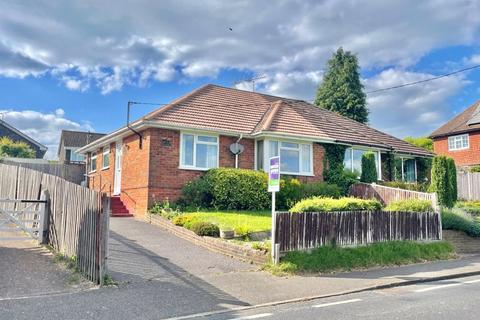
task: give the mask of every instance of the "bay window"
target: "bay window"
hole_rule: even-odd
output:
[[[280,170],[281,174],[302,175],[313,175],[312,160],[312,144],[272,140],[266,140],[266,145],[259,148],[257,142],[257,160],[258,158],[260,149],[268,149],[264,151],[266,155],[263,167],[268,170],[268,162],[271,157],[280,156]],[[257,169],[261,169],[261,167],[257,164]]]
[[[380,155],[379,151],[375,151],[363,149],[353,148],[348,148],[345,150],[344,163],[344,168],[349,171],[356,173],[359,178],[362,172],[362,167],[361,163],[363,155],[368,152],[372,152],[375,157],[375,163],[377,171],[378,178],[380,179],[381,175],[380,162]]]
[[[180,159],[180,168],[205,170],[218,167],[218,137],[191,133],[182,133],[181,136]]]

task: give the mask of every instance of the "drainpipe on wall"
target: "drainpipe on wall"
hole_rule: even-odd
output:
[[[238,160],[239,154],[237,154],[239,153],[235,154],[235,168],[238,169]],[[243,134],[240,134],[240,136],[236,142],[237,145],[241,140],[243,138]]]

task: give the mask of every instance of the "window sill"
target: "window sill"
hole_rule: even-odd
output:
[[[180,166],[177,168],[183,170],[200,171],[207,171],[211,169],[215,169],[213,168],[204,168],[188,167]],[[216,166],[215,168],[217,168]]]
[[[463,151],[471,149],[468,147],[469,148],[454,149],[448,149],[449,152],[452,152]]]
[[[314,177],[315,175],[311,173],[296,173],[284,172],[280,172],[280,175],[295,176],[301,176],[310,177]]]
[[[109,165],[108,167],[104,167],[100,170],[104,171],[102,170],[108,170],[109,169]]]
[[[89,175],[92,174],[96,173],[96,170],[92,170],[94,171],[89,171],[88,173]]]

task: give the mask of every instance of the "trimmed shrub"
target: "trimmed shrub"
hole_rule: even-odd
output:
[[[350,197],[346,197],[338,199],[317,197],[302,200],[292,207],[289,211],[294,213],[309,212],[341,211],[362,210],[380,210],[382,207],[381,203],[378,200],[374,199],[367,200]]]
[[[362,171],[360,179],[361,182],[368,183],[372,183],[377,181],[378,180],[378,176],[376,166],[375,156],[373,152],[367,152],[363,154],[361,161]]]
[[[172,219],[172,223],[178,226],[186,227],[194,221],[193,217],[192,217],[188,215],[181,215],[177,216]]]
[[[184,208],[191,209],[206,208],[211,206],[213,196],[208,181],[204,177],[200,177],[200,178],[189,182],[184,185],[182,189],[182,194],[180,198],[177,202],[178,205]]]
[[[454,210],[441,210],[442,222],[442,228],[446,230],[455,230],[464,232],[470,236],[475,237],[480,237],[480,223],[477,221],[471,219],[463,214],[458,212]]]
[[[249,210],[262,210],[270,207],[270,195],[267,190],[268,177],[265,172],[244,169],[218,168],[209,170],[204,177],[209,187],[212,197],[212,206],[220,209]]]
[[[280,191],[277,195],[277,207],[281,209],[287,209],[291,208],[294,204],[303,199],[308,198],[315,196],[319,196],[337,198],[341,196],[341,190],[338,186],[322,182],[312,183],[302,183],[297,179],[291,178],[289,179],[281,180]]]
[[[407,200],[402,200],[394,201],[387,205],[384,209],[386,211],[395,211],[416,212],[432,212],[433,210],[431,203],[431,201],[418,199],[409,199]]]
[[[189,226],[189,229],[197,234],[197,235],[202,236],[219,237],[220,233],[219,227],[217,225],[207,222],[196,222]]]
[[[450,185],[448,181],[449,180],[447,158],[444,156],[435,156],[432,161],[432,176],[431,191],[436,192],[438,197],[439,204],[445,206],[449,208],[453,207],[453,202],[451,198],[450,191]]]
[[[457,201],[457,175],[455,163],[453,158],[447,158],[447,168],[448,182],[449,198],[453,208],[453,204]]]

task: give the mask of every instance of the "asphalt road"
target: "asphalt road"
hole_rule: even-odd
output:
[[[433,319],[437,320],[444,319],[480,319],[480,277],[476,276],[435,282],[431,282],[409,286],[393,288],[384,290],[372,291],[300,303],[293,303],[270,307],[258,308],[242,311],[169,319],[209,319],[216,320],[237,319],[261,319],[270,320],[283,319],[288,320],[295,319],[310,320],[327,319],[331,320],[340,319],[420,319],[424,320]]]

